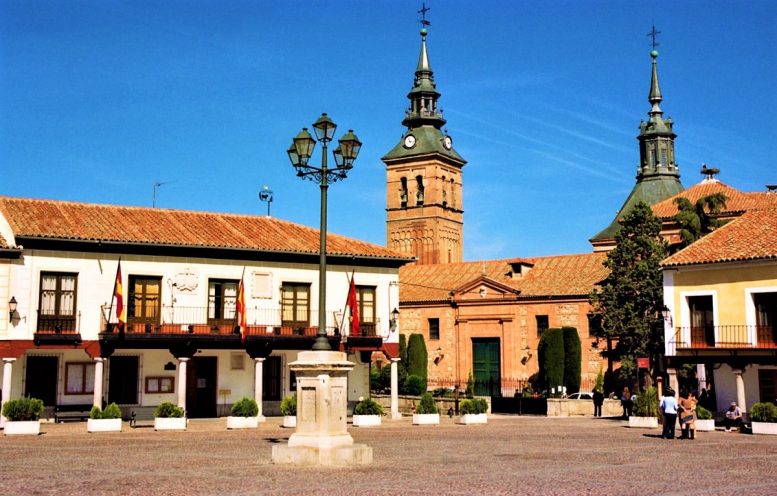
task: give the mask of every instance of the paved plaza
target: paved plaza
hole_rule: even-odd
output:
[[[271,445],[287,440],[292,431],[280,427],[280,418],[271,418],[256,431],[226,431],[225,419],[191,420],[187,432],[155,432],[149,423],[132,430],[125,422],[123,433],[86,434],[86,423],[43,424],[40,437],[0,437],[0,495],[43,494],[184,495],[195,494],[340,495],[603,494],[612,495],[777,494],[777,438],[724,432],[699,433],[696,441],[659,439],[660,432],[629,429],[623,421],[610,419],[491,416],[486,426],[462,426],[445,417],[441,426],[413,427],[408,417],[399,421],[384,421],[382,428],[349,428],[356,442],[366,443],[374,449],[374,464],[355,468],[297,468],[270,464]]]

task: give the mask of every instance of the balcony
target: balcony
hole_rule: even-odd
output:
[[[121,339],[136,342],[142,341],[159,342],[185,338],[193,338],[198,342],[220,343],[231,346],[240,343],[240,331],[234,309],[228,309],[216,318],[214,308],[204,307],[162,306],[156,316],[140,318],[128,317],[124,328],[120,333],[117,318],[113,313],[108,321],[109,307],[103,307],[101,317],[101,330],[106,339],[116,340],[121,334]],[[316,338],[318,327],[310,324],[318,321],[318,311],[307,312],[307,316],[297,311],[296,320],[290,320],[288,311],[284,320],[284,312],[279,308],[249,308],[246,313],[246,341],[273,341],[282,346],[294,349],[305,349]],[[341,340],[340,330],[341,315],[328,311],[326,333],[335,342]],[[361,326],[360,336],[352,339],[362,342],[367,338],[379,341],[378,346],[382,343],[375,323],[366,323]]]
[[[772,353],[777,353],[777,328],[772,326],[740,325],[724,325],[720,326],[690,327],[678,327],[673,338],[667,342],[667,354],[671,356],[685,353],[698,354],[702,352],[713,352],[718,351],[735,354],[741,351],[766,351]]]
[[[66,316],[43,314],[39,309],[38,314],[37,325],[33,340],[36,346],[45,345],[77,345],[81,343],[81,336],[78,327],[78,318],[74,315],[70,316]]]

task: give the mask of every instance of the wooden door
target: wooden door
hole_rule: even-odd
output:
[[[501,396],[500,355],[500,343],[498,338],[473,338],[472,342],[473,356],[473,374],[475,382],[475,395],[482,396]]]
[[[58,357],[54,356],[28,356],[26,362],[25,385],[25,396],[41,399],[45,406],[55,406],[57,399],[58,363]]]

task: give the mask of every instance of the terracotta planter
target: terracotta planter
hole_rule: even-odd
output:
[[[696,419],[695,422],[696,430],[701,431],[710,432],[715,430],[715,423],[714,419]]]
[[[87,420],[87,432],[93,433],[96,432],[121,432],[122,428],[122,418],[108,419],[90,419]]]
[[[438,425],[440,422],[440,414],[413,414],[413,419],[412,421],[413,425]]]
[[[227,416],[227,429],[247,429],[258,428],[258,416],[251,417]]]
[[[289,428],[296,428],[297,422],[296,414],[292,416],[284,416],[283,419],[282,427]]]
[[[187,424],[187,417],[154,417],[154,429],[158,431],[161,430],[186,430]]]
[[[641,417],[629,416],[629,428],[637,428],[658,429],[658,417]]]
[[[756,422],[754,421],[751,423],[752,427],[752,433],[762,435],[777,435],[777,423],[769,422]]]
[[[372,427],[381,425],[381,415],[353,415],[352,420],[352,425],[355,427]]]
[[[465,414],[460,416],[457,421],[458,424],[467,425],[487,424],[487,416],[486,412],[481,414]]]
[[[40,434],[40,421],[36,420],[37,421],[6,421],[4,429],[4,435],[36,435]]]

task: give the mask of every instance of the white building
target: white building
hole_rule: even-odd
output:
[[[317,331],[319,230],[266,217],[0,197],[0,309],[5,309],[0,327],[0,357],[3,362],[2,401],[27,395],[43,399],[49,415],[55,406],[118,403],[126,414],[170,400],[184,406],[189,418],[226,415],[232,403],[244,396],[260,398],[264,414],[276,414],[281,397],[296,390],[288,366],[300,350],[310,349]],[[369,393],[369,356],[374,351],[383,351],[389,358],[398,356],[398,333],[391,313],[398,305],[398,268],[410,260],[405,256],[372,244],[332,234],[328,235],[326,331],[333,348],[345,351],[356,366],[349,376],[349,401]],[[350,334],[345,304],[352,272],[357,289],[361,323],[359,336]],[[235,308],[240,277],[244,280],[246,307],[245,341],[241,339]],[[127,325],[118,326],[114,289],[119,261]]]

